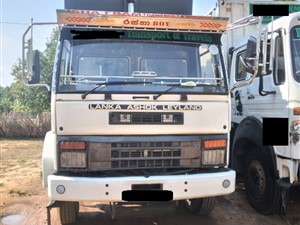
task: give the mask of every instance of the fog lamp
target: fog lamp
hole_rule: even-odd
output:
[[[63,194],[65,191],[65,187],[62,185],[58,185],[56,188],[56,192],[59,194]]]
[[[230,181],[226,179],[226,180],[223,181],[222,185],[224,188],[228,188],[230,185]]]

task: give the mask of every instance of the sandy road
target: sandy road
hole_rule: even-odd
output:
[[[174,202],[168,203],[133,203],[115,206],[115,212],[116,218],[112,219],[109,204],[97,202],[84,202],[80,203],[80,215],[77,225],[96,225],[100,224],[111,225],[184,225],[206,224],[215,225],[233,224],[254,225],[300,225],[300,191],[295,189],[291,190],[287,211],[288,213],[287,218],[282,220],[278,215],[267,216],[261,215],[253,210],[247,201],[245,192],[242,185],[238,185],[234,193],[228,196],[217,198],[216,207],[210,216],[200,216],[191,214],[181,209],[177,208]],[[45,207],[48,203],[47,190],[41,187],[41,158],[42,140],[1,140],[1,146],[0,201],[0,220],[2,225],[42,225],[47,224]],[[51,209],[52,221],[52,225],[60,225],[56,209]],[[21,218],[20,222],[14,223],[8,223],[7,220],[10,216],[17,216],[13,222]]]

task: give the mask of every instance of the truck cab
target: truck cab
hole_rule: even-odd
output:
[[[179,201],[185,205],[190,212],[199,213],[203,215],[210,213],[214,206],[214,197],[232,193],[235,188],[235,172],[228,168],[229,154],[230,111],[231,107],[228,80],[221,49],[221,35],[226,28],[227,20],[223,18],[214,19],[197,16],[147,13],[114,12],[86,10],[57,10],[60,33],[56,54],[51,91],[51,104],[52,126],[45,138],[42,161],[43,167],[43,185],[48,188],[48,194],[53,204],[59,207],[61,224],[75,222],[79,211],[78,201],[102,201],[114,203],[121,203],[125,201]],[[33,73],[30,79],[36,80]]]
[[[281,211],[286,198],[284,193],[292,186],[299,185],[300,181],[299,169],[300,159],[300,131],[299,127],[300,117],[299,109],[300,89],[299,77],[300,27],[299,21],[300,13],[292,13],[287,16],[282,17],[267,25],[264,32],[265,39],[260,42],[261,50],[265,45],[265,51],[260,52],[267,57],[265,63],[261,59],[259,68],[252,82],[247,85],[233,88],[254,76],[246,69],[243,61],[249,56],[249,51],[255,57],[255,49],[251,51],[249,43],[250,38],[231,49],[230,85],[232,89],[232,121],[231,166],[244,180],[249,202],[259,213],[268,214]],[[271,124],[272,130],[267,127],[268,120]],[[277,141],[285,139],[284,143]]]

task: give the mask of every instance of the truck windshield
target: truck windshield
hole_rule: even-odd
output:
[[[166,85],[179,84],[187,82],[191,82],[195,83],[194,87],[173,89],[172,93],[185,92],[199,93],[209,92],[226,93],[226,85],[224,71],[219,53],[221,49],[215,45],[192,43],[184,43],[158,42],[138,40],[98,40],[63,40],[59,74],[58,92],[84,92],[89,90],[99,83],[114,81],[120,81],[124,82],[128,81],[129,85],[125,85],[103,86],[95,92],[103,92],[134,93],[138,92],[149,93],[157,93],[165,90]],[[152,81],[143,83],[132,85],[134,81]]]
[[[293,28],[291,32],[291,41],[292,55],[293,71],[294,77],[297,82],[300,82],[300,26],[297,26]]]

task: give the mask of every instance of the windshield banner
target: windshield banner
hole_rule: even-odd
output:
[[[121,13],[100,11],[78,10],[57,10],[57,16],[58,24],[84,25],[91,26],[119,27],[126,28],[159,29],[193,30],[198,31],[209,31],[222,32],[227,29],[227,19],[228,18],[195,16],[179,15],[158,14],[140,13]]]
[[[71,30],[63,32],[62,39],[71,39],[76,40],[89,39],[93,38],[94,39],[116,39],[139,40],[159,41],[182,42],[195,43],[214,44],[220,44],[221,33],[201,33],[179,32],[153,31],[123,30],[114,31],[112,30],[108,31],[102,30],[79,29]]]

